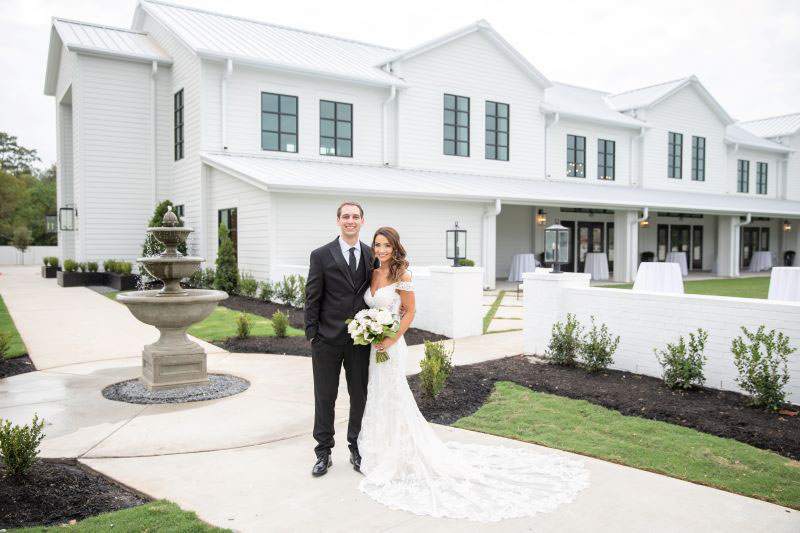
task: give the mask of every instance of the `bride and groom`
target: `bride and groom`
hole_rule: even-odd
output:
[[[364,475],[358,489],[390,508],[422,515],[489,521],[520,517],[553,510],[560,504],[572,501],[580,490],[588,486],[588,472],[581,462],[561,456],[538,454],[524,448],[442,442],[420,412],[404,375],[408,350],[403,335],[415,317],[414,290],[405,250],[395,229],[384,227],[377,229],[370,247],[358,240],[365,212],[356,202],[345,202],[337,208],[336,219],[341,234],[333,241],[311,252],[306,290],[305,331],[311,341],[315,404],[314,431],[316,460],[311,475],[323,476],[332,465],[331,452],[334,445],[334,411],[341,369],[344,365],[350,404],[347,437],[352,467]],[[386,308],[401,319],[397,335],[373,346],[354,345],[344,322],[364,308]],[[389,360],[376,362],[375,351],[387,351]]]

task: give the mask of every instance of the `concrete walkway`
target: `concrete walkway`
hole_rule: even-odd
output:
[[[215,525],[241,531],[538,531],[655,532],[702,530],[706,532],[751,531],[795,532],[800,530],[800,513],[783,507],[587,457],[592,485],[573,502],[547,514],[490,524],[422,517],[388,509],[358,492],[359,475],[349,467],[344,439],[348,403],[343,379],[337,408],[337,435],[339,444],[334,451],[334,466],[328,475],[316,480],[308,474],[313,461],[313,391],[309,358],[277,355],[230,354],[213,346],[209,347],[209,371],[229,373],[248,379],[252,387],[242,394],[219,400],[183,404],[142,406],[108,401],[99,393],[104,386],[139,375],[141,345],[155,338],[156,331],[137,322],[122,306],[88,289],[62,289],[52,280],[43,280],[32,267],[0,267],[0,291],[36,365],[43,370],[0,380],[0,417],[27,424],[36,412],[47,421],[42,449],[44,457],[77,457],[82,462],[124,484],[156,498],[166,498]],[[460,365],[521,352],[521,333],[513,332],[456,340],[455,362]],[[499,443],[553,454],[575,456],[568,453],[468,431],[435,426],[444,439],[480,443]],[[414,347],[408,371],[414,371],[422,348]]]

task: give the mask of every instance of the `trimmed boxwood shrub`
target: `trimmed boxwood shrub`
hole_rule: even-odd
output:
[[[657,359],[663,370],[662,378],[667,386],[673,389],[688,389],[694,386],[701,386],[705,381],[703,369],[706,359],[703,352],[708,338],[707,332],[701,328],[695,333],[688,333],[689,340],[688,345],[682,335],[676,344],[668,343],[665,350],[654,350]]]
[[[736,379],[737,384],[749,394],[753,405],[776,411],[785,400],[785,393],[784,388],[789,379],[788,366],[788,358],[795,350],[789,347],[789,337],[773,329],[767,333],[765,326],[761,325],[755,333],[749,332],[746,327],[741,327],[747,342],[740,336],[733,340],[731,350],[734,356],[734,362],[739,375]]]
[[[581,339],[583,328],[578,322],[574,314],[567,314],[566,323],[557,322],[552,326],[551,337],[547,348],[545,354],[553,363],[560,365],[574,365],[581,348]]]

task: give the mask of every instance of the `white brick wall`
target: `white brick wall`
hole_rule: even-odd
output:
[[[654,354],[654,349],[660,349],[702,326],[709,334],[705,352],[707,359],[704,371],[706,386],[726,390],[741,391],[734,381],[738,375],[730,348],[732,340],[741,334],[741,325],[753,331],[762,324],[782,332],[790,338],[790,345],[797,350],[789,359],[790,380],[786,387],[787,399],[796,404],[800,399],[800,302],[782,302],[758,299],[643,292],[622,289],[588,288],[588,279],[579,274],[554,275],[542,273],[541,269],[536,273],[525,274],[524,352],[542,354],[550,338],[550,328],[555,321],[564,321],[567,313],[572,313],[588,328],[594,315],[598,324],[605,323],[613,334],[620,336],[620,342],[611,367],[661,378],[662,370]]]

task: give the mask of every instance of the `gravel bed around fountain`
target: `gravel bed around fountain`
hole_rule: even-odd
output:
[[[181,403],[211,400],[227,397],[243,392],[249,388],[250,382],[242,378],[225,374],[208,374],[210,383],[206,385],[196,385],[156,391],[151,391],[137,378],[120,382],[110,385],[103,389],[102,393],[104,397],[111,400],[137,404],[152,404]]]

